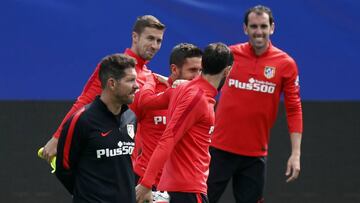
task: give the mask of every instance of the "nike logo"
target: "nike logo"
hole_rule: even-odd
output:
[[[108,135],[112,130],[111,130],[107,132],[101,132],[101,136],[104,137]]]

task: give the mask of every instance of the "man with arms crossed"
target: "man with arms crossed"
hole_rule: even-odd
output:
[[[300,149],[302,134],[302,111],[299,92],[298,70],[294,60],[284,52],[273,46],[270,40],[270,36],[274,31],[274,20],[270,9],[260,5],[252,8],[247,11],[244,18],[244,32],[249,38],[249,42],[235,45],[230,47],[234,55],[234,65],[222,90],[216,113],[216,124],[212,140],[210,172],[208,183],[209,202],[214,203],[219,200],[228,182],[232,177],[234,195],[237,203],[254,203],[263,202],[263,193],[265,180],[266,162],[270,130],[275,121],[281,94],[283,92],[286,109],[292,149],[291,155],[287,163],[286,176],[289,176],[287,182],[293,181],[298,177],[300,169]]]

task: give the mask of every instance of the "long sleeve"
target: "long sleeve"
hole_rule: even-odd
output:
[[[139,103],[138,102],[139,108],[146,110],[156,110],[169,108],[168,107],[171,96],[172,93],[174,89],[172,88],[168,88],[163,92],[156,94],[155,90],[156,86],[155,82],[148,82],[141,88],[140,92]]]
[[[201,98],[204,93],[200,89],[196,92],[188,92],[182,95],[182,97],[172,104],[168,111],[169,122],[149,162],[149,164],[142,180],[141,184],[149,188],[155,183],[155,179],[169,157],[173,150],[176,145],[187,132],[199,119],[203,115],[202,112],[198,112],[197,110],[202,108],[197,108],[201,103]]]
[[[56,162],[56,176],[69,192],[73,194],[75,176],[73,170],[76,165],[78,161],[81,147],[83,127],[81,123],[78,120],[81,114],[85,108],[83,108],[76,113],[67,121],[65,123],[60,135],[57,150],[58,152]]]
[[[303,128],[302,109],[300,96],[300,92],[299,79],[297,67],[294,61],[290,61],[290,62],[287,69],[286,70],[288,71],[285,75],[283,86],[284,98],[286,110],[288,126],[289,130],[290,133],[295,132],[302,133]]]
[[[73,105],[72,107],[66,115],[60,125],[56,131],[53,135],[53,137],[58,138],[59,138],[62,128],[64,124],[73,114],[84,106],[90,103],[94,100],[96,96],[101,94],[102,89],[101,88],[101,83],[99,77],[99,64],[87,82],[81,94]]]

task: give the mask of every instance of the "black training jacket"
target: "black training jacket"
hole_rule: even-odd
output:
[[[125,105],[122,106],[121,114],[115,116],[109,111],[104,103],[97,97],[93,102],[77,112],[65,123],[59,139],[57,151],[56,170],[56,175],[61,182],[65,187],[73,196],[73,202],[84,202],[135,203],[135,192],[134,175],[132,167],[131,156],[135,145],[134,138],[136,127],[136,118],[134,113]]]

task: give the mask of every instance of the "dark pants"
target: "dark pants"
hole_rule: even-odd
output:
[[[266,157],[253,157],[243,156],[223,151],[215,148],[210,149],[211,158],[210,169],[208,181],[208,195],[210,203],[217,203],[226,188],[226,187],[230,179],[232,178],[234,196],[237,203],[259,203],[263,202],[263,194],[265,182],[266,170]]]
[[[194,193],[176,192],[168,192],[170,196],[170,203],[209,203],[207,196],[204,194],[198,193]]]
[[[135,186],[137,186],[141,181],[141,177],[135,173],[134,172],[135,180]]]

